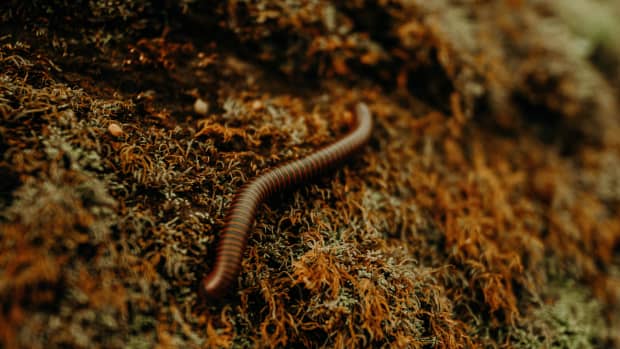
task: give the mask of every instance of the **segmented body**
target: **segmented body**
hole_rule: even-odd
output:
[[[230,289],[240,270],[243,253],[245,249],[249,232],[257,210],[262,201],[274,193],[294,185],[302,184],[312,178],[334,167],[351,156],[365,144],[370,137],[372,126],[372,118],[368,107],[363,103],[358,103],[355,110],[356,120],[355,126],[339,140],[320,149],[303,158],[278,166],[255,178],[243,186],[236,195],[229,209],[224,229],[217,248],[215,264],[212,271],[202,280],[202,290],[208,297],[213,298],[221,297]]]

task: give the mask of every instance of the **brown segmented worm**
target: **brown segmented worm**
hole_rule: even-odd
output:
[[[257,209],[261,202],[274,193],[293,185],[301,184],[315,176],[325,172],[350,157],[366,143],[370,137],[372,126],[372,116],[365,103],[357,103],[356,108],[356,124],[350,131],[339,140],[320,149],[303,158],[278,166],[255,178],[241,187],[234,199],[229,209],[224,229],[217,248],[215,264],[212,271],[202,280],[202,291],[208,298],[217,298],[223,296],[230,289],[240,270],[243,253],[246,246],[250,228],[254,220]]]

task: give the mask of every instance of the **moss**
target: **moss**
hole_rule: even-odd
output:
[[[578,33],[560,9],[537,2],[514,1],[477,3],[388,1],[320,2],[111,2],[12,2],[1,6],[0,73],[0,347],[446,347],[617,347],[619,258],[617,98],[612,77],[601,75]],[[341,135],[352,120],[350,105],[365,99],[376,118],[371,143],[341,168],[300,188],[276,195],[259,209],[235,291],[222,302],[206,302],[198,297],[198,282],[213,264],[216,242],[235,191],[248,180],[275,165],[305,155]],[[193,106],[198,99],[209,105],[198,113]]]
[[[512,335],[515,345],[525,348],[551,347],[556,348],[593,348],[605,346],[609,337],[604,318],[604,305],[592,296],[588,290],[572,284],[564,285],[551,285],[549,294],[539,307],[533,308],[523,321],[523,325],[513,331]]]

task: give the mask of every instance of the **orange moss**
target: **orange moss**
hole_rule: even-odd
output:
[[[9,34],[0,38],[0,346],[8,347],[180,347],[529,347],[566,344],[618,346],[619,338],[610,332],[618,325],[618,245],[620,241],[620,148],[615,140],[619,124],[617,95],[603,69],[578,50],[579,42],[550,6],[519,1],[462,4],[446,1],[314,2],[295,6],[280,1],[146,4],[118,0],[112,9],[92,1],[87,4],[13,2],[0,6],[0,21]],[[373,139],[363,152],[334,172],[299,189],[277,195],[259,209],[235,293],[220,302],[206,302],[197,295],[198,280],[210,269],[223,215],[237,187],[273,165],[299,157],[335,139],[353,119],[349,107],[365,99],[375,116]],[[197,114],[192,104],[198,98],[209,106],[207,113]],[[122,138],[108,132],[110,122],[122,125]]]

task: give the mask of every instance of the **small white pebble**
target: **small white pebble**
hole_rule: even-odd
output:
[[[113,122],[109,124],[108,131],[111,135],[115,137],[119,137],[123,135],[124,133],[120,125],[114,122]]]
[[[199,98],[195,101],[193,108],[194,106],[194,111],[198,114],[202,115],[206,115],[208,112],[209,107],[208,103],[203,100]]]
[[[262,101],[258,100],[254,100],[251,106],[253,110],[258,110],[262,108],[263,106],[263,105]]]

